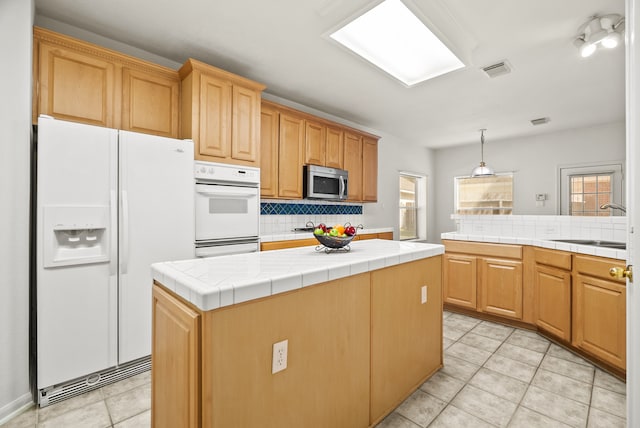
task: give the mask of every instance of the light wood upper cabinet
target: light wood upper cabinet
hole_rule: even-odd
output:
[[[575,257],[573,292],[573,312],[572,341],[573,345],[612,365],[622,369],[626,369],[626,287],[624,281],[608,278],[608,271],[610,267],[624,267],[621,261],[581,255]]]
[[[267,197],[274,198],[277,196],[278,182],[278,162],[279,128],[279,112],[273,107],[267,104],[263,103],[261,107],[261,121],[260,130],[261,134],[260,143],[260,163],[261,167],[260,172],[260,184],[261,188],[260,192],[262,197]]]
[[[176,71],[79,40],[40,28],[34,28],[34,77],[33,120],[36,124],[38,115],[45,114],[60,119],[175,138],[179,136],[179,77]]]
[[[177,138],[179,134],[179,100],[180,82],[176,72],[163,73],[123,68],[123,89],[121,129],[173,138]]]
[[[194,139],[195,159],[209,161],[254,166],[260,166],[260,102],[261,92],[266,86],[190,58],[179,70],[182,94],[181,105],[181,137]]]
[[[305,122],[303,118],[288,112],[280,112],[279,131],[278,170],[278,197],[299,199],[303,197],[303,175]]]
[[[348,181],[348,199],[351,201],[360,201],[363,199],[362,176],[362,137],[357,134],[346,132],[344,140],[344,169],[349,172]]]
[[[34,107],[34,123],[40,113],[60,119],[107,127],[117,127],[119,120],[116,110],[116,100],[117,74],[120,70],[113,60],[80,50],[72,40],[34,29],[34,46],[39,52],[37,59],[38,68],[36,85],[37,103]]]
[[[323,166],[325,165],[326,144],[326,127],[324,124],[310,120],[305,120],[305,164],[311,164]]]
[[[367,137],[363,137],[362,146],[362,160],[363,201],[373,202],[377,201],[377,185],[378,163],[378,144],[377,140]]]
[[[344,149],[344,130],[336,127],[328,126],[326,128],[326,143],[325,166],[333,168],[343,169]]]

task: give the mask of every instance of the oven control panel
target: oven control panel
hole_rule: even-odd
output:
[[[260,181],[260,170],[259,168],[200,161],[194,161],[194,176],[196,181],[219,182],[228,182],[243,183],[251,185],[259,185]]]

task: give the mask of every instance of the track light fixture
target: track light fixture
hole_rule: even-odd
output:
[[[620,44],[625,26],[625,18],[618,14],[609,14],[601,16],[594,15],[578,29],[578,34],[574,41],[574,45],[579,48],[582,57],[588,57],[592,55],[598,47],[603,47],[609,49],[614,48]]]

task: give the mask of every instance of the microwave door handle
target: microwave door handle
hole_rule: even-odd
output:
[[[340,199],[343,199],[344,197],[345,187],[344,180],[343,176],[340,176],[339,179],[339,187]]]

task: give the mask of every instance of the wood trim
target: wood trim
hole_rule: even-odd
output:
[[[470,254],[476,254],[485,257],[501,257],[517,259],[522,259],[522,245],[500,244],[486,243],[466,241],[446,240],[442,240],[446,252],[450,252]]]
[[[197,71],[218,77],[219,78],[228,81],[228,83],[242,86],[246,88],[262,92],[266,87],[266,85],[213,66],[189,57],[178,71],[180,77],[183,79],[193,71]]]
[[[34,25],[33,30],[34,39],[63,47],[82,53],[91,55],[111,62],[115,62],[125,67],[157,74],[163,74],[170,78],[175,78],[177,72],[170,68],[166,67],[115,51],[111,49],[94,44],[49,30]]]

